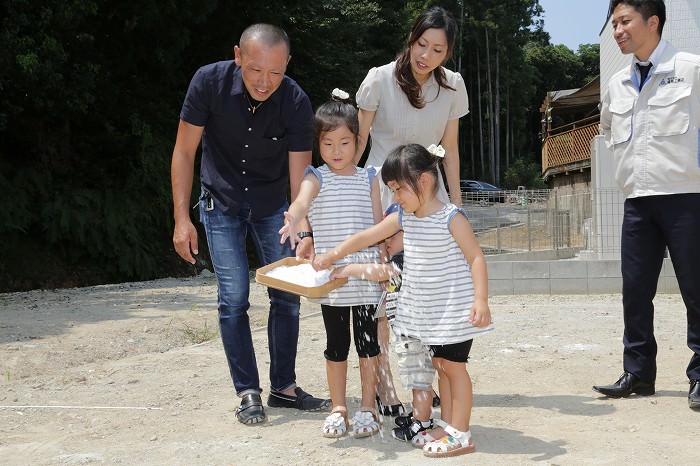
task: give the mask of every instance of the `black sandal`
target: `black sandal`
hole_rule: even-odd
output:
[[[409,442],[419,433],[433,428],[433,420],[431,419],[429,420],[429,424],[426,428],[422,424],[420,420],[414,419],[410,424],[406,425],[401,425],[393,429],[392,430],[392,437],[400,441]]]
[[[241,404],[236,410],[236,416],[239,422],[248,425],[256,424],[265,421],[265,414],[261,398],[259,394],[247,394],[242,397]]]
[[[381,415],[388,416],[397,416],[405,414],[405,410],[404,406],[400,403],[393,405],[383,405],[379,396],[377,394],[376,399],[378,411]]]
[[[412,411],[405,415],[401,415],[395,418],[394,423],[399,427],[405,427],[409,426],[412,422],[413,420],[412,416],[413,412]]]

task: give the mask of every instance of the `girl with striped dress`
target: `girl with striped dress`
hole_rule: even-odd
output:
[[[466,366],[473,339],[492,330],[490,310],[488,304],[488,279],[485,259],[465,213],[452,204],[445,204],[436,197],[440,148],[431,147],[431,152],[416,143],[397,147],[388,157],[381,170],[382,180],[392,191],[394,199],[400,206],[399,211],[388,216],[380,223],[347,239],[324,254],[316,255],[313,266],[318,270],[328,268],[339,259],[384,239],[400,230],[404,230],[404,266],[393,330],[399,334],[420,339],[431,351],[433,365],[438,372],[441,401],[441,418],[432,430],[420,432],[412,441],[413,445],[422,447],[425,455],[430,457],[451,456],[474,452],[475,448],[469,430],[472,405],[472,385]]]
[[[297,239],[298,227],[307,216],[313,232],[315,254],[322,254],[346,238],[379,222],[382,218],[379,185],[374,168],[358,168],[353,162],[359,130],[357,111],[347,100],[347,93],[335,89],[333,95],[334,99],[319,107],[315,115],[315,141],[324,164],[317,168],[309,166],[306,170],[298,195],[285,214],[285,224],[280,231],[282,243],[288,239],[293,248]],[[313,300],[321,305],[327,340],[325,352],[327,375],[333,410],[324,422],[323,435],[327,437],[341,437],[348,429],[346,398],[347,359],[350,345],[350,326],[351,316],[355,347],[359,357],[362,397],[360,407],[351,420],[355,437],[367,437],[378,433],[380,428],[378,415],[374,407],[377,384],[377,371],[379,348],[375,315],[382,291],[378,282],[352,276],[346,284],[331,291],[327,296]],[[333,263],[337,267],[358,262],[380,262],[379,248],[373,244]]]

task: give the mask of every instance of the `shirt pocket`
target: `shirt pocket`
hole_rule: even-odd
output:
[[[245,164],[250,171],[250,175],[254,177],[261,182],[271,182],[276,181],[284,177],[288,174],[288,156],[286,139],[283,135],[279,137],[264,137],[259,139],[254,142],[255,148],[246,159]]]
[[[635,100],[633,99],[617,99],[609,104],[609,110],[611,114],[611,141],[614,145],[627,142],[631,139],[633,126],[633,111]]]
[[[684,134],[688,131],[690,123],[690,98],[692,89],[689,85],[682,87],[672,87],[660,88],[656,95],[650,98],[648,102],[650,114],[650,120],[651,132],[653,136],[671,136]]]
[[[287,159],[287,141],[286,136],[282,135],[283,136],[264,137],[259,140],[260,148],[258,158],[260,159],[281,158]]]

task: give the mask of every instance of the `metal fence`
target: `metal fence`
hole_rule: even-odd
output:
[[[595,231],[595,225],[600,224],[599,220],[594,220],[593,196],[590,191],[561,194],[556,190],[522,190],[508,191],[502,196],[486,198],[481,193],[463,193],[463,207],[466,211],[473,229],[485,254],[499,254],[521,252],[567,249],[595,249],[597,244],[618,244],[613,240],[600,237],[600,227]],[[616,235],[615,229],[608,229],[607,235]],[[615,202],[622,203],[621,199],[617,198]]]
[[[590,242],[587,249],[595,251],[602,257],[615,257],[619,255],[620,251],[620,237],[622,221],[624,210],[624,202],[625,198],[622,192],[617,189],[598,189],[593,191],[592,201],[593,209],[593,217],[590,223]]]

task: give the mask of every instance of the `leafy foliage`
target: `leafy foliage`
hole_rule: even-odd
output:
[[[533,161],[529,161],[523,158],[518,158],[506,169],[503,180],[503,187],[506,189],[516,189],[520,186],[523,186],[527,189],[542,189],[547,188],[541,176],[541,166]]]
[[[6,244],[0,259],[0,291],[48,286],[86,284],[188,273],[193,269],[175,256],[171,243],[170,159],[180,107],[191,76],[203,64],[231,58],[240,33],[249,24],[262,21],[282,26],[292,38],[292,59],[287,73],[303,85],[315,106],[328,99],[330,90],[338,86],[353,94],[369,68],[391,61],[402,47],[414,17],[427,6],[438,3],[453,12],[462,27],[461,41],[449,68],[462,68],[473,112],[461,122],[461,148],[464,179],[485,169],[474,154],[493,143],[478,133],[479,124],[499,118],[508,129],[496,138],[509,150],[494,155],[507,166],[513,155],[536,161],[538,152],[537,127],[530,124],[546,90],[556,87],[576,87],[595,73],[597,48],[584,46],[576,53],[549,45],[549,38],[541,27],[541,8],[536,0],[441,1],[293,0],[263,2],[202,0],[139,1],[53,0],[5,0],[0,6],[0,200],[0,232]],[[485,85],[487,65],[501,73],[490,94]],[[492,103],[498,94],[500,107],[490,106],[479,119],[478,104]],[[484,53],[486,35],[490,40],[491,54]],[[516,160],[510,167],[517,172],[521,166]],[[484,84],[479,95],[475,83]]]
[[[185,19],[195,26],[207,11],[207,3],[180,1],[164,4],[153,2],[97,2],[86,0],[37,2],[13,0],[4,3],[7,14],[2,15],[0,36],[6,46],[0,52],[0,78],[3,88],[0,112],[0,182],[0,198],[7,207],[0,215],[0,231],[8,242],[8,253],[0,266],[0,289],[38,286],[40,282],[25,282],[22,276],[36,272],[23,267],[26,258],[35,255],[26,248],[40,249],[46,261],[74,265],[91,262],[97,273],[86,272],[85,282],[119,279],[148,279],[166,271],[170,235],[168,169],[178,104],[174,97],[185,79],[181,57],[188,42],[181,11],[199,11]]]

